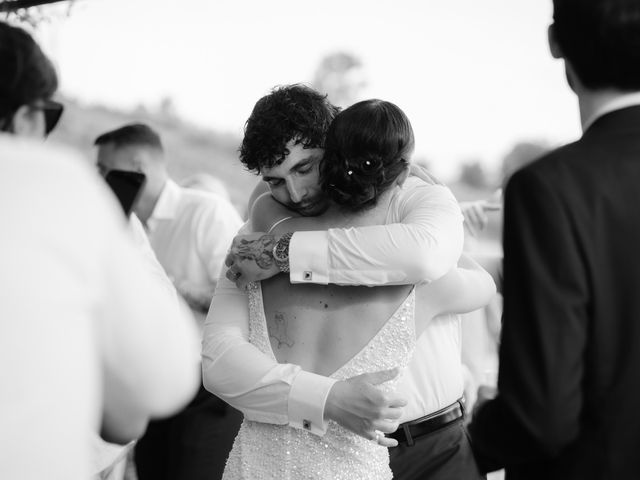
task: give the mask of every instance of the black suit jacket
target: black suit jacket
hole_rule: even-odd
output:
[[[481,407],[469,429],[479,464],[487,471],[506,466],[508,479],[640,479],[640,107],[630,107],[610,113],[597,120],[579,141],[556,150],[516,173],[506,187],[504,237],[504,308],[497,398]]]

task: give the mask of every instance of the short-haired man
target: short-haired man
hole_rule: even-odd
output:
[[[111,170],[139,171],[145,174],[146,182],[133,210],[145,227],[154,253],[179,292],[190,306],[196,319],[203,320],[209,305],[230,243],[242,222],[235,208],[225,199],[213,193],[179,187],[169,176],[163,146],[159,135],[146,124],[131,124],[100,135],[95,141],[98,151],[98,168],[104,176]],[[226,457],[240,422],[240,414],[202,388],[191,404],[182,412],[174,417],[150,424],[148,431],[136,446],[136,465],[140,479],[174,479],[217,478],[221,475]]]
[[[640,3],[636,0],[554,0],[554,22],[548,30],[552,56],[564,59],[567,79],[578,97],[583,134],[578,141],[551,152],[513,175],[506,188],[504,235],[504,309],[497,397],[479,408],[470,429],[479,462],[486,471],[506,466],[507,479],[640,479],[640,258],[637,251],[640,243],[640,187]]]
[[[305,371],[294,365],[275,363],[246,341],[248,310],[246,295],[221,278],[205,328],[203,347],[203,374],[206,387],[241,410],[248,420],[285,424],[321,435],[325,432],[327,420],[333,420],[363,436],[374,439],[387,446],[400,442],[391,465],[396,478],[418,478],[417,474],[437,478],[480,478],[464,432],[462,407],[459,401],[463,389],[459,342],[459,322],[455,316],[444,316],[434,320],[419,340],[409,375],[397,389],[402,395],[384,396],[374,386],[390,379],[390,371],[368,374],[340,382]],[[284,270],[294,282],[374,285],[414,283],[438,278],[455,265],[462,248],[462,217],[456,200],[447,188],[410,177],[405,183],[401,200],[390,214],[390,225],[321,232],[300,232],[280,236],[272,249],[260,249],[262,233],[235,240],[252,246],[267,259],[257,270],[269,263],[277,267],[262,269],[260,279]],[[246,125],[240,157],[246,166],[261,174],[274,199],[302,215],[315,215],[327,207],[318,173],[327,129],[337,110],[322,95],[300,84],[278,88],[258,101]],[[414,421],[392,439],[378,436],[376,430],[388,431],[388,418],[399,419],[405,402],[408,397],[408,406],[401,420]],[[237,266],[243,260],[235,255],[232,269],[234,281],[239,281]],[[418,298],[416,314],[421,314]]]

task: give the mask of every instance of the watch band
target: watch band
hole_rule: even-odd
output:
[[[289,244],[294,232],[288,232],[283,234],[280,238],[275,244],[273,248],[272,253],[274,259],[277,267],[282,272],[289,273]]]

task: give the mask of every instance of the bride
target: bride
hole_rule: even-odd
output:
[[[309,371],[341,380],[364,373],[406,367],[411,357],[416,339],[433,317],[446,312],[463,312],[479,308],[487,298],[468,285],[480,268],[468,259],[462,259],[459,267],[441,279],[424,286],[402,285],[376,287],[298,284],[291,284],[284,274],[248,286],[250,308],[249,341],[278,362],[296,364]],[[387,216],[407,175],[414,144],[413,130],[404,112],[392,103],[379,100],[367,100],[353,105],[337,115],[327,134],[324,159],[320,165],[322,182],[331,204],[323,214],[313,217],[297,216],[266,193],[255,202],[251,214],[254,229],[277,234],[294,231],[389,224]],[[324,437],[286,426],[244,421],[229,456],[223,478],[228,480],[249,478],[368,479],[390,479],[392,475],[388,463],[388,450],[377,443],[379,431],[369,441],[331,421]],[[426,306],[415,316],[416,287]],[[393,380],[379,386],[384,391],[392,391],[397,381]]]

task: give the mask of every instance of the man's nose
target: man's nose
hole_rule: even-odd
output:
[[[291,200],[294,203],[300,203],[304,198],[306,194],[306,189],[305,189],[299,185],[297,185],[293,182],[288,182],[288,189]]]

